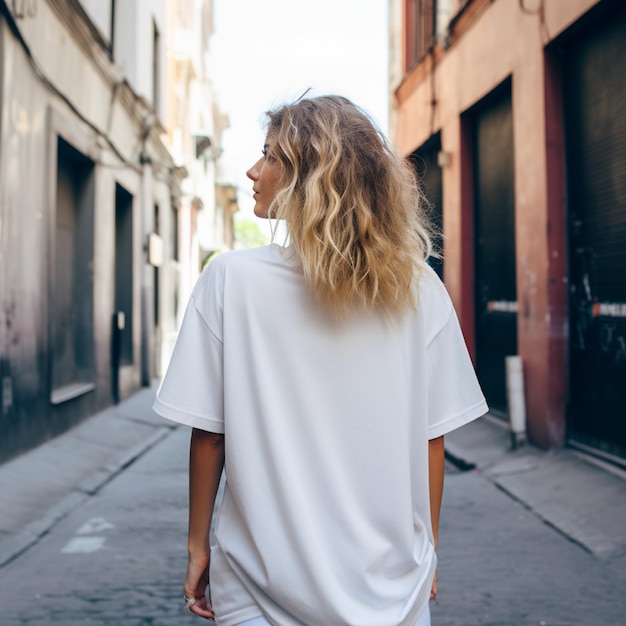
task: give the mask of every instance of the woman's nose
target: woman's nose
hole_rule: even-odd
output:
[[[250,180],[256,181],[258,178],[258,169],[259,161],[258,161],[248,170],[247,170],[246,175]]]

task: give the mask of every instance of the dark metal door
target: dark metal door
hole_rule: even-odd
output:
[[[626,110],[626,11],[622,10],[569,44],[564,56],[565,106],[569,200],[570,326],[570,386],[568,420],[569,435],[574,440],[611,454],[626,456]]]
[[[505,356],[517,354],[517,307],[514,208],[514,164],[511,89],[509,81],[500,87],[473,113],[475,242],[475,287],[476,369],[490,407],[497,412],[507,412],[505,369]]]
[[[441,138],[439,133],[433,136],[421,147],[410,155],[409,159],[415,168],[423,191],[429,204],[428,213],[434,229],[433,245],[438,253],[443,254],[443,244],[441,234],[443,230],[442,201],[442,171],[438,161],[441,150]],[[438,275],[443,279],[443,258],[432,257],[428,262]]]
[[[128,365],[133,363],[133,196],[118,183],[116,183],[115,202],[115,311],[124,313],[124,327],[121,331],[119,356],[121,365]]]

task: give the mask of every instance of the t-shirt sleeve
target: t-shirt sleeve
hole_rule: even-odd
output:
[[[486,413],[488,408],[467,349],[454,308],[450,307],[448,318],[446,323],[430,342],[427,349],[428,369],[428,397],[429,415],[428,438],[432,439],[443,435],[470,422]]]
[[[159,415],[179,423],[210,432],[224,433],[223,406],[223,343],[211,329],[199,309],[196,297],[192,295],[189,302],[166,373],[159,388],[153,408]]]

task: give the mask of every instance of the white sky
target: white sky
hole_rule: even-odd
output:
[[[245,176],[245,170],[259,158],[264,138],[263,113],[276,105],[297,99],[307,88],[312,87],[310,95],[333,93],[344,95],[366,110],[376,120],[383,131],[387,133],[388,95],[388,43],[387,0],[214,0],[215,33],[211,40],[213,80],[220,106],[230,117],[230,128],[223,134],[222,181],[239,185],[240,217],[252,216],[252,202],[245,192],[251,188],[251,183]]]

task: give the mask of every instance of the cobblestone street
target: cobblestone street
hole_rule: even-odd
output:
[[[61,522],[37,544],[0,571],[0,602],[3,626],[32,625],[50,625],[69,626],[106,624],[133,625],[164,625],[198,623],[197,618],[182,612],[182,576],[184,572],[187,492],[186,464],[188,432],[178,429]]]
[[[181,586],[185,563],[187,430],[181,428],[174,431],[55,526],[46,536],[0,571],[0,605],[2,609],[2,626],[95,626],[108,623],[123,626],[157,626],[202,623],[181,610]],[[463,472],[448,464],[440,547],[439,596],[432,608],[434,626],[571,626],[611,626],[624,623],[624,577],[550,526],[475,471]]]

